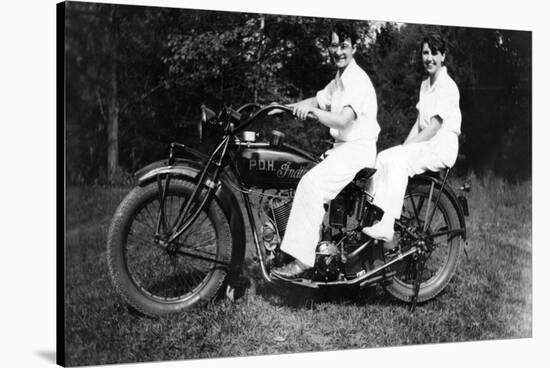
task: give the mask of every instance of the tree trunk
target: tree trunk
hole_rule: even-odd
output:
[[[119,121],[119,109],[117,76],[117,53],[119,38],[119,28],[118,19],[116,13],[116,7],[113,7],[111,13],[110,41],[111,45],[111,57],[110,80],[110,85],[111,93],[109,107],[108,126],[107,130],[108,134],[107,170],[108,180],[109,183],[114,183],[119,163],[119,150],[118,143]]]
[[[261,15],[259,18],[260,22],[260,26],[259,33],[260,33],[258,41],[258,49],[256,62],[256,66],[254,80],[254,88],[253,92],[254,98],[254,103],[258,103],[258,87],[260,83],[261,73],[261,66],[262,56],[264,45],[264,36],[265,20],[265,16]]]
[[[118,138],[119,122],[119,111],[117,95],[117,90],[116,71],[112,75],[111,85],[113,93],[111,97],[110,110],[109,108],[108,131],[108,150],[107,154],[108,174],[108,179],[109,183],[113,183],[114,181],[118,166],[119,158]]]

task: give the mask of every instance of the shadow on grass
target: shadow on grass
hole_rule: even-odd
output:
[[[341,305],[346,305],[353,304],[357,306],[390,306],[403,307],[408,308],[407,304],[397,301],[389,295],[385,293],[381,286],[377,285],[361,288],[357,286],[338,286],[322,287],[317,289],[282,283],[281,284],[269,283],[262,278],[260,269],[258,265],[249,261],[247,265],[248,271],[245,273],[250,280],[249,284],[252,285],[252,292],[274,305],[301,309],[304,308],[315,308],[316,304],[325,303],[331,303]]]

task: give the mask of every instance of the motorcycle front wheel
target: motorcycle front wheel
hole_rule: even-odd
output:
[[[178,247],[170,247],[155,241],[155,233],[160,228],[161,239],[173,226],[180,212],[193,191],[195,184],[179,179],[172,179],[164,201],[159,194],[159,185],[155,182],[134,188],[125,198],[116,211],[109,230],[107,245],[108,266],[112,282],[118,292],[127,303],[140,312],[152,316],[164,316],[168,314],[181,311],[209,301],[216,296],[221,289],[228,273],[232,250],[232,241],[229,224],[222,210],[214,198],[208,207],[203,209],[189,229],[177,239]],[[163,222],[161,216],[161,202],[163,202]]]
[[[418,275],[420,281],[416,302],[425,302],[435,297],[442,292],[451,280],[456,270],[463,245],[459,234],[455,231],[460,229],[459,215],[447,195],[443,192],[436,208],[429,226],[424,225],[429,218],[429,214],[435,206],[438,190],[434,189],[430,198],[430,185],[410,183],[405,197],[400,222],[407,225],[409,231],[428,235],[443,234],[433,237],[433,244],[430,251],[423,255],[423,267],[418,268],[418,261],[409,257],[399,263],[396,269],[396,274],[391,282],[384,288],[394,297],[405,302],[412,302],[415,292],[415,285]],[[396,232],[396,241],[406,248],[411,245],[402,240],[407,236],[403,233]]]

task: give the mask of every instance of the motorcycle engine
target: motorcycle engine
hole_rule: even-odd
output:
[[[268,243],[270,244],[265,246],[270,250],[279,244],[285,232],[289,216],[292,203],[291,199],[271,198],[263,207],[263,212],[268,216],[269,221],[264,224],[262,228],[262,236],[264,243]]]
[[[281,266],[287,261],[286,257],[279,251],[279,247],[287,226],[289,216],[292,203],[291,199],[277,198],[272,198],[263,206],[263,210],[268,219],[261,228],[261,237],[265,248],[268,252],[268,261],[275,266]]]
[[[292,200],[285,200],[277,198],[274,198],[269,201],[271,212],[269,216],[275,223],[277,227],[281,239],[284,234],[288,221],[292,204]]]
[[[337,280],[342,272],[343,268],[343,265],[341,261],[340,252],[337,246],[333,242],[323,241],[318,244],[316,251],[316,257],[314,269],[314,279],[320,281],[328,282]]]

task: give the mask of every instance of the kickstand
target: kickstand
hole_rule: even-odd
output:
[[[417,260],[419,259],[415,260],[414,269],[413,295],[411,299],[411,303],[410,312],[414,312],[417,304],[418,297],[421,280],[420,279],[423,271],[424,265],[424,260]]]
[[[470,244],[467,242],[465,242],[465,246],[463,248],[465,254],[467,259],[469,259],[469,255],[467,251],[467,246]]]

